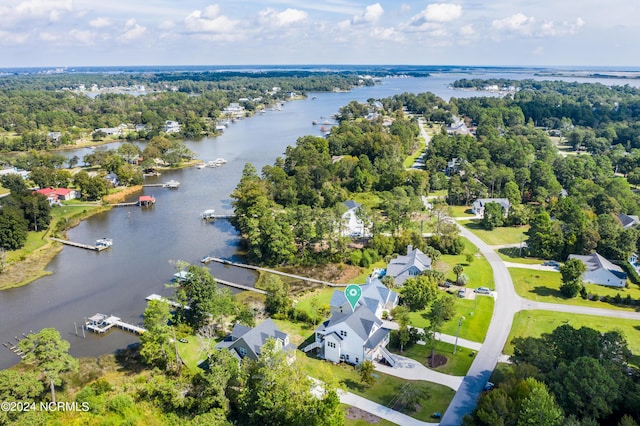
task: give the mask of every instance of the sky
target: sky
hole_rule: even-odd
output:
[[[451,2],[400,0],[363,1],[353,0],[222,0],[217,2],[194,0],[0,0],[0,67],[156,65],[361,64],[568,66],[640,66],[640,27],[637,23],[639,0],[462,0]]]

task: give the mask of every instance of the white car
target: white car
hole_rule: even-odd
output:
[[[489,288],[485,287],[477,287],[479,288],[475,289],[475,292],[479,294],[491,294],[491,290]]]

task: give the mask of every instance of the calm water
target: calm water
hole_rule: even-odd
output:
[[[447,86],[460,77],[490,77],[485,75],[439,74],[429,78],[409,79],[385,79],[381,85],[357,89],[349,93],[328,93],[314,94],[318,98],[286,103],[282,111],[272,111],[232,124],[221,137],[186,142],[205,162],[222,156],[229,162],[220,168],[191,168],[168,172],[158,178],[148,179],[148,183],[176,179],[182,183],[179,189],[145,188],[144,193],[154,195],[157,201],[153,209],[117,208],[86,220],[68,233],[70,240],[88,243],[105,236],[114,239],[114,247],[99,254],[66,246],[47,268],[53,274],[24,287],[0,292],[0,343],[15,342],[16,337],[46,327],[56,327],[71,344],[71,353],[76,356],[93,356],[110,352],[137,341],[135,336],[115,330],[104,336],[87,335],[84,339],[75,335],[74,322],[80,327],[84,318],[99,312],[118,316],[131,323],[140,324],[146,304],[145,297],[152,293],[171,295],[172,289],[165,287],[175,271],[170,261],[181,259],[196,264],[205,255],[228,258],[236,256],[239,239],[237,232],[224,220],[208,223],[200,222],[199,213],[212,208],[219,212],[232,212],[230,194],[239,181],[244,164],[250,161],[259,171],[265,164],[270,164],[301,136],[320,133],[319,126],[312,126],[312,120],[322,121],[352,100],[365,101],[370,98],[382,98],[405,92],[417,93],[430,91],[444,98],[476,96],[477,92],[454,91]],[[210,269],[217,278],[250,285],[255,278],[253,272],[211,264]],[[19,361],[18,357],[0,345],[0,368],[5,368]],[[90,149],[68,150],[65,155],[84,157]],[[492,74],[491,77],[512,76],[508,74],[502,75]],[[525,79],[531,75],[517,75]]]

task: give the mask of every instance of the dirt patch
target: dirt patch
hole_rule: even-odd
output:
[[[448,362],[448,358],[445,356],[437,354],[434,354],[433,359],[433,361],[431,356],[427,357],[427,365],[431,368],[437,368],[444,365]]]
[[[352,420],[363,420],[370,424],[375,424],[380,422],[381,418],[367,412],[356,407],[349,407],[345,412],[345,418]]]
[[[123,202],[129,195],[133,194],[142,190],[141,184],[136,186],[128,187],[121,190],[115,193],[107,195],[103,197],[103,201],[109,204],[113,204]]]
[[[329,282],[338,283],[346,283],[361,274],[360,268],[352,265],[338,264],[329,264],[327,265],[303,266],[287,267],[278,269],[284,272],[316,279]]]

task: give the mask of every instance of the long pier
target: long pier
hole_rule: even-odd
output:
[[[114,207],[125,207],[134,206],[138,206],[138,202],[125,202],[121,203],[109,204],[109,206]]]
[[[108,316],[104,314],[97,313],[85,321],[85,325],[87,329],[98,334],[103,334],[109,331],[114,327],[139,335],[143,334],[147,329],[123,321],[118,317],[112,315]]]
[[[51,237],[50,239],[57,242],[61,243],[65,245],[76,247],[99,252],[104,250],[108,248],[108,246],[104,246],[90,245],[57,238]]]
[[[237,263],[222,259],[213,257],[206,256],[200,261],[203,263],[216,262],[221,263],[227,265],[271,273],[291,278],[324,285],[332,287],[346,287],[348,284],[339,284],[311,278],[300,276],[279,271],[261,267],[245,264]]]
[[[228,281],[215,278],[215,281],[220,284],[248,291],[250,291],[266,295],[267,293],[266,291],[253,287],[240,284],[234,283]]]

